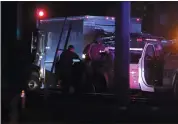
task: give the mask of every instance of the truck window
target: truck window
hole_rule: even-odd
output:
[[[138,51],[130,51],[130,64],[138,64],[142,54],[142,51],[136,52]]]

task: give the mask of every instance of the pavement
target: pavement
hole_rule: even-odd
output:
[[[52,92],[46,99],[43,94],[37,95],[34,93],[27,94],[25,108],[22,108],[21,103],[21,99],[19,94],[15,96],[11,102],[11,106],[10,119],[6,123],[16,124],[20,123],[24,124],[29,123],[41,123],[41,122],[45,124],[50,123],[50,124],[55,123],[67,123],[65,122],[72,123],[76,122],[79,123],[99,123],[103,122],[106,123],[125,122],[129,123],[140,122],[144,123],[147,122],[170,122],[168,123],[174,122],[178,122],[177,116],[178,114],[178,107],[176,103],[169,97],[161,96],[157,97],[157,100],[148,98],[144,98],[139,97],[131,98],[131,103],[127,106],[119,106],[118,101],[109,96],[97,95],[85,95],[81,96],[67,95],[69,96],[64,95],[60,95],[56,93]]]

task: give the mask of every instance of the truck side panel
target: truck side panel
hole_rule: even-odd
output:
[[[47,35],[46,40],[46,45],[48,48],[46,52],[46,60],[45,58],[46,63],[45,65],[47,70],[50,71],[51,69],[54,58],[55,53],[57,46],[57,45],[59,41],[60,34],[62,30],[62,27],[64,23],[64,19],[63,21],[48,21],[50,22],[46,21],[41,23],[39,27],[40,29],[41,30],[45,32],[46,32]],[[61,40],[61,44],[64,40],[64,34]],[[67,28],[63,29],[66,30],[66,29]]]
[[[104,17],[91,17],[90,19],[90,17],[86,19],[85,18],[83,30],[84,34],[84,46],[85,46],[90,43],[96,40],[95,38],[96,34],[99,34],[104,36],[107,33],[112,33],[110,34],[114,33],[115,29],[115,21],[111,20],[108,20]]]
[[[95,35],[98,33],[102,34],[106,35],[104,34],[109,34],[109,32],[112,36],[113,35],[115,31],[115,21],[114,17],[110,17],[96,16],[88,16],[88,18],[85,18],[84,23],[84,30],[83,28],[84,34],[84,43],[85,41],[84,46],[85,46],[90,43],[97,39],[95,39]],[[130,25],[130,33],[141,33],[142,21],[141,19],[137,18],[131,18]]]
[[[59,42],[62,29],[64,22],[64,20],[59,20],[57,21],[50,21],[42,22],[40,26],[40,30],[47,32],[48,37],[47,35],[46,43],[48,48],[46,52],[46,69],[50,71],[51,69],[55,54],[58,42]],[[64,47],[66,40],[67,35],[69,28],[70,23],[72,23],[72,27],[68,43],[68,45],[71,44],[75,46],[76,50],[77,53],[81,56],[82,56],[83,46],[83,20],[67,20],[65,24],[64,31],[63,29],[62,37],[60,42],[58,55],[59,57],[61,53],[64,48]]]
[[[81,57],[82,57],[82,54],[84,46],[84,42],[83,27],[83,20],[75,20],[73,21],[72,22],[72,29],[71,31],[69,40],[68,45],[74,45],[76,53]]]

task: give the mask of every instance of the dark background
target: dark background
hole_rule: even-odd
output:
[[[18,93],[23,87],[27,78],[30,62],[31,64],[30,50],[31,34],[35,27],[35,8],[44,8],[46,11],[49,18],[53,17],[66,16],[90,15],[113,16],[118,13],[115,12],[116,2],[18,2],[1,2],[2,10],[1,8],[2,15],[1,19],[2,19],[1,25],[2,31],[2,47],[1,45],[2,51],[2,100],[4,104],[8,103],[14,95]],[[159,36],[163,36],[167,38],[171,39],[176,37],[176,29],[178,17],[177,14],[178,11],[177,2],[132,2],[131,15],[133,17],[141,17],[143,20],[143,31],[145,31]],[[17,28],[20,32],[20,36],[18,40],[16,34]]]

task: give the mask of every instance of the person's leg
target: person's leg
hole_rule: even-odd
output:
[[[151,61],[147,62],[145,68],[144,67],[145,73],[144,71],[145,75],[145,78],[148,85],[153,85],[153,75],[154,71],[153,73],[153,67],[151,62],[149,62]]]
[[[158,64],[157,74],[155,75],[159,78],[157,78],[158,80],[157,86],[158,84],[158,86],[162,86],[163,82],[163,74],[164,68],[164,64],[160,61]]]
[[[68,78],[69,78],[67,74],[63,72],[62,74],[61,72],[61,76],[62,84],[61,82],[62,88],[62,92],[64,93],[68,93],[69,89],[68,90],[69,86],[67,85],[69,85],[68,81],[69,83]]]
[[[84,75],[83,79],[84,77],[84,83],[83,81],[85,91],[83,91],[88,93],[89,92],[94,92],[93,77],[93,68],[91,63],[93,62],[90,62],[89,64],[88,62],[85,68],[85,71],[83,77]]]
[[[66,76],[63,80],[63,90],[62,90],[64,94],[68,94],[69,92],[69,82],[67,77]]]
[[[92,82],[95,92],[99,92],[99,88],[100,90],[99,85],[99,81],[100,77],[99,72],[99,65],[97,61],[94,61],[92,64],[92,71],[93,69],[92,78]]]

